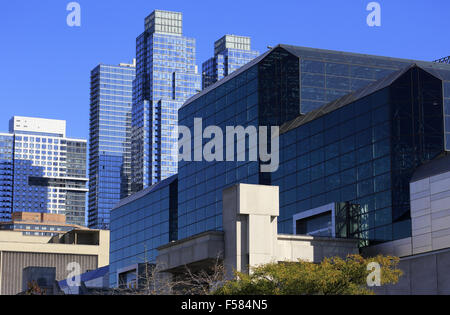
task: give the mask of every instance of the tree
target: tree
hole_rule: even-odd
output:
[[[225,283],[222,287],[214,292],[217,295],[373,295],[374,291],[367,286],[368,277],[372,273],[367,267],[373,262],[378,263],[381,268],[381,285],[396,284],[403,273],[398,267],[399,258],[387,256],[379,256],[366,259],[359,255],[350,255],[346,259],[338,258],[328,258],[318,264],[302,261],[291,263],[274,263],[260,266],[253,268],[251,274],[236,273],[236,279]]]

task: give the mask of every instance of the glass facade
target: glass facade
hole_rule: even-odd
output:
[[[251,39],[247,37],[232,35],[226,35],[215,43],[215,49],[214,56],[202,64],[203,90],[221,79],[237,70],[258,56],[260,52],[251,50]]]
[[[392,73],[408,65],[411,61],[399,59],[348,53],[340,53],[333,51],[321,50],[308,48],[288,46],[282,46],[295,55],[300,57],[301,97],[301,113],[305,114],[341,97],[353,91],[355,91]]]
[[[444,102],[445,116],[446,136],[446,148],[449,152],[450,150],[450,70],[445,77],[443,82],[444,88]]]
[[[13,161],[14,139],[13,135],[5,134],[0,134],[0,222],[6,222],[11,220],[12,203],[13,193],[13,168],[14,164]]]
[[[351,237],[375,243],[400,239],[411,236],[409,183],[416,169],[444,152],[444,136],[442,105],[442,81],[427,72],[414,66],[388,86],[322,115],[315,113],[314,119],[309,120],[308,116],[302,116],[294,128],[290,128],[282,134],[280,149],[280,167],[278,172],[272,174],[272,185],[280,186],[280,206],[279,233],[292,234],[292,216],[302,212],[332,203],[348,203],[359,206],[344,220],[350,229],[344,227],[336,232],[338,237]]]
[[[202,118],[204,126],[217,125],[223,129],[227,126],[279,126],[328,102],[326,98],[312,106],[308,107],[309,98],[305,94],[303,79],[306,73],[323,72],[324,81],[328,76],[324,69],[328,69],[339,77],[354,77],[355,84],[350,85],[351,89],[328,100],[336,100],[340,96],[363,86],[363,82],[368,84],[383,76],[389,76],[412,64],[407,60],[329,51],[281,45],[251,62],[223,80],[213,89],[208,89],[189,100],[180,110],[180,125],[187,126],[194,135],[194,118]],[[260,173],[258,162],[184,162],[179,163],[179,237],[184,238],[213,229],[221,229],[222,219],[222,193],[223,189],[237,183],[260,184],[264,185],[279,184],[273,182],[270,173]],[[292,224],[284,223],[281,227],[281,231],[292,233]],[[434,63],[420,62],[420,65],[432,70],[436,67]],[[317,171],[321,174],[321,168],[325,158],[321,156],[312,156],[322,162]],[[319,94],[327,93],[325,86]],[[366,134],[360,136],[367,136],[370,131],[366,130]],[[349,123],[346,128],[353,128]],[[363,181],[360,185],[369,184]],[[321,187],[310,187],[315,190]],[[402,216],[400,209],[398,215]],[[371,186],[365,187],[370,190]]]
[[[121,201],[111,213],[110,275],[111,273],[110,283],[112,287],[117,286],[117,271],[121,269],[135,264],[148,263],[154,263],[157,255],[157,248],[170,242],[178,239],[177,230],[177,195],[178,185],[177,176],[173,176],[149,188]]]
[[[196,67],[196,49],[195,40],[182,36],[182,13],[159,11],[154,11],[146,20],[146,31],[137,38],[136,51],[137,60],[136,77],[133,88],[132,127],[132,191],[137,192],[177,173],[178,155],[178,110],[186,100],[199,91],[201,87],[201,78]]]
[[[131,118],[133,82],[135,78],[135,64],[122,64],[117,66],[107,65],[99,65],[91,73],[91,99],[90,122],[89,203],[89,227],[108,229],[110,212],[113,207],[123,198],[127,197],[131,191]]]
[[[122,201],[112,213],[111,245],[112,283],[116,281],[115,270],[156,258],[156,248],[173,240],[180,240],[206,231],[222,229],[222,194],[224,189],[238,183],[273,185],[280,186],[280,204],[279,233],[293,234],[293,216],[302,217],[297,226],[298,231],[315,235],[329,235],[333,232],[339,237],[361,239],[361,246],[408,237],[411,232],[409,190],[410,179],[418,167],[444,153],[444,131],[445,112],[449,117],[446,78],[450,78],[450,66],[423,62],[409,63],[405,60],[289,47],[280,46],[273,49],[223,79],[220,83],[194,96],[179,109],[179,124],[188,127],[194,135],[194,118],[202,118],[203,126],[217,126],[224,130],[229,126],[257,127],[262,126],[281,126],[280,149],[280,167],[276,173],[260,173],[260,162],[237,161],[235,149],[235,162],[181,161],[178,165],[178,175],[151,187]],[[349,59],[358,64],[367,63],[367,77],[373,75],[373,68],[391,66],[385,77],[306,114],[302,114],[302,53],[308,58],[321,60],[325,65]],[[335,205],[332,210],[305,218],[304,211]],[[329,217],[335,211],[335,228]],[[248,157],[249,140],[244,148]],[[203,139],[203,148],[211,139]]]

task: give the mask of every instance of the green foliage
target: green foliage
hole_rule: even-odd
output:
[[[377,262],[381,267],[381,285],[396,284],[403,273],[398,267],[399,258],[386,256],[379,256],[366,259],[359,255],[350,255],[345,259],[337,258],[328,258],[319,264],[302,261],[295,263],[268,264],[254,268],[251,275],[236,272],[236,279],[225,283],[222,287],[215,292],[216,295],[374,295],[373,291],[367,287],[367,278],[371,272],[366,269],[371,262]]]

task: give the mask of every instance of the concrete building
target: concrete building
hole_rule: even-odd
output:
[[[85,227],[66,223],[66,216],[61,214],[37,213],[30,213],[14,212],[12,215],[12,221],[8,222],[0,222],[0,230],[6,230],[22,232],[23,235],[34,236],[50,236],[61,235],[73,230],[88,230]]]
[[[186,272],[186,267],[193,271],[210,267],[219,259],[223,262],[228,279],[232,279],[234,271],[249,272],[251,267],[274,262],[294,262],[300,260],[319,263],[325,258],[338,256],[344,258],[348,255],[359,253],[357,240],[338,239],[307,236],[284,235],[278,234],[279,198],[279,187],[239,184],[224,190],[223,195],[224,204],[223,211],[223,231],[210,231],[185,239],[165,245],[159,248],[156,263],[167,272],[175,276]]]
[[[86,195],[87,191],[86,164],[86,154],[87,140],[66,138],[66,122],[62,120],[56,120],[15,116],[10,120],[10,126],[9,134],[0,138],[0,156],[0,188],[1,194],[0,221],[10,221],[12,212],[28,212],[62,214],[66,215],[67,223],[85,226]]]
[[[11,231],[0,231],[0,295],[12,295],[17,294],[23,291],[23,269],[30,267],[36,267],[55,268],[56,280],[58,281],[66,279],[72,271],[67,269],[70,263],[78,263],[80,267],[79,273],[83,273],[109,265],[109,231],[95,230],[74,230],[62,235],[54,236],[29,236],[25,235],[21,232]]]
[[[366,248],[362,251],[369,256],[379,253],[401,257],[400,268],[406,273],[397,286],[390,286],[378,291],[383,294],[450,294],[450,276],[448,272],[450,265],[450,156],[443,156],[419,168],[412,177],[410,186],[411,200],[412,236],[395,241]]]

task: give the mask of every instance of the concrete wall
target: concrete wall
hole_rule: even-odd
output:
[[[412,246],[413,254],[418,254],[448,248],[450,247],[450,172],[427,178],[411,183],[411,205],[412,227]]]
[[[56,280],[58,281],[66,279],[70,272],[66,269],[68,264],[74,262],[80,264],[81,269],[81,273],[91,270],[97,269],[98,261],[98,257],[94,255],[66,254],[57,254],[22,252],[5,252],[0,252],[1,260],[1,267],[0,274],[1,280],[0,295],[14,295],[20,293],[22,290],[22,283],[23,269],[29,267],[52,267],[56,268]]]
[[[362,253],[367,256],[376,256],[380,254],[385,255],[400,257],[400,258],[405,257],[411,256],[413,254],[412,247],[412,238],[407,238],[399,240],[385,243],[377,245],[362,249]]]
[[[359,254],[358,244],[357,241],[340,239],[313,237],[309,236],[287,235],[278,235],[277,242],[276,257],[279,262],[287,262],[300,260],[319,263],[325,258],[338,257],[344,258],[350,254]]]
[[[382,287],[375,290],[376,294],[385,295],[450,295],[450,249],[438,252],[430,253],[404,258],[400,262],[399,267],[404,273],[397,285],[391,285]]]
[[[203,233],[197,236],[175,242],[158,248],[157,264],[165,270],[185,272],[184,267],[188,265],[197,265],[201,268],[204,263],[214,262],[223,259],[224,253],[224,236],[223,232],[214,231]]]

